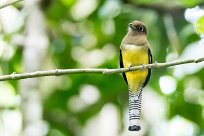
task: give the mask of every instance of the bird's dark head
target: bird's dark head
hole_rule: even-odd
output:
[[[130,23],[129,24],[129,29],[131,30],[128,30],[136,34],[145,34],[146,36],[147,32],[147,29],[144,23],[143,23],[139,21],[134,21]]]

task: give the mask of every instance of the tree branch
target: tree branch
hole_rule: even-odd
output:
[[[12,1],[10,2],[9,0],[9,2],[2,5],[0,5],[0,9],[1,9],[14,4],[23,0],[14,0],[16,1]]]
[[[177,5],[171,6],[165,3],[163,4],[157,4],[159,3],[153,4],[155,3],[149,4],[145,4],[137,3],[136,1],[128,0],[122,0],[124,4],[130,4],[138,8],[141,8],[153,10],[163,14],[164,13],[169,13],[171,14],[180,12],[184,13],[182,12],[186,9],[184,7],[178,6]]]
[[[129,68],[109,69],[97,69],[92,68],[76,69],[57,69],[53,70],[39,71],[28,73],[16,74],[15,72],[9,75],[4,75],[0,76],[0,81],[15,80],[25,79],[30,78],[40,77],[49,76],[58,76],[72,74],[86,73],[101,74],[111,74],[122,73],[132,71],[147,69],[159,68],[163,68],[172,66],[184,64],[191,63],[197,63],[202,62],[204,61],[204,57],[201,58],[184,60],[179,60],[170,62],[162,63],[158,63],[156,62],[152,64],[147,64],[138,66],[134,66]]]

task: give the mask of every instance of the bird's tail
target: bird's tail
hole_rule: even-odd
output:
[[[142,87],[141,89],[136,92],[138,93],[133,94],[129,89],[129,128],[127,128],[131,131],[139,131],[141,129],[140,122],[141,105],[142,97]]]

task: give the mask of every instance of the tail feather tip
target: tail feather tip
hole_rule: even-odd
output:
[[[129,126],[128,130],[131,131],[137,131],[141,130],[141,127],[140,126],[132,125],[134,126]]]

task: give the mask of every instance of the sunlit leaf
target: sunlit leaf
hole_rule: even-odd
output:
[[[204,34],[204,15],[202,16],[198,19],[198,20],[195,25],[196,29],[197,30],[199,34]]]

